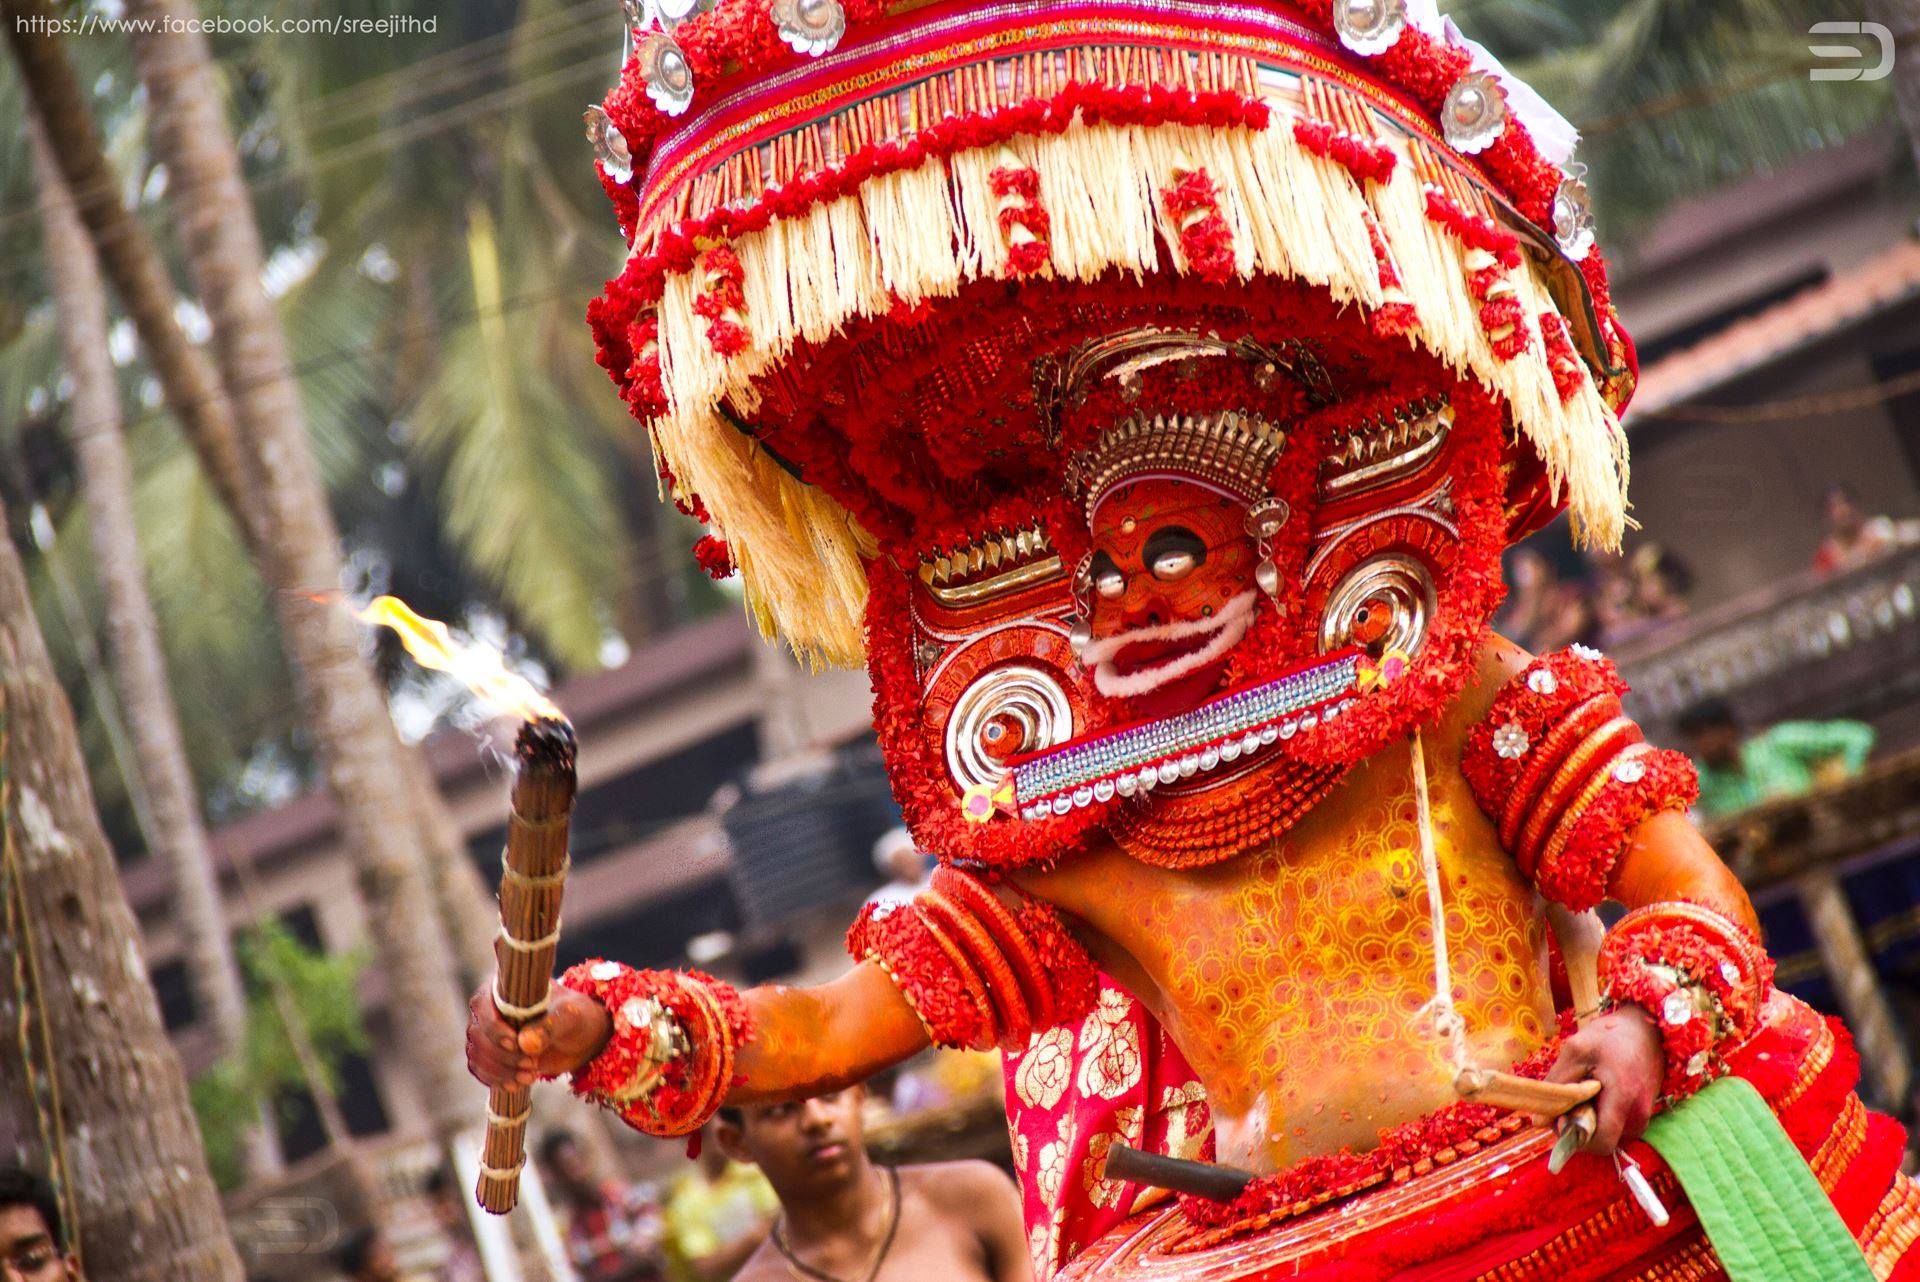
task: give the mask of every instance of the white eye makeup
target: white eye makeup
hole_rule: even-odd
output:
[[[1093,590],[1104,599],[1116,599],[1124,595],[1126,588],[1126,576],[1110,558],[1103,553],[1096,555],[1090,570],[1090,579]]]

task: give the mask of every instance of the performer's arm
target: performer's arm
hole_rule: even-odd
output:
[[[808,989],[775,985],[755,988],[744,995],[755,1034],[736,1059],[742,1081],[729,1093],[726,1103],[738,1105],[812,1096],[851,1086],[920,1052],[930,1044],[928,1032],[893,981],[875,963],[865,961],[831,983]]]
[[[746,991],[735,998],[752,1036],[729,1050],[732,1085],[713,1101],[739,1104],[814,1095],[856,1083],[919,1052],[928,1045],[928,1033],[891,979],[876,965],[864,962],[829,984],[808,988],[768,985]],[[716,983],[699,976],[635,971],[609,965],[604,981],[580,980],[552,985],[547,1015],[517,1030],[500,1018],[488,986],[473,996],[467,1047],[469,1067],[476,1077],[489,1085],[581,1072],[615,1045],[616,1017],[627,997],[619,991],[591,992],[596,981],[611,987],[653,978],[663,997],[676,985],[688,994]]]
[[[843,1087],[899,1062],[931,1044],[978,1047],[1023,1045],[1036,1029],[1077,1018],[1091,1008],[1098,988],[1093,964],[1049,907],[991,887],[971,875],[943,867],[913,903],[868,907],[848,936],[856,967],[840,980],[811,990],[768,985],[742,994],[717,979],[691,971],[642,971],[604,960],[573,967],[552,989],[547,1013],[516,1032],[500,1018],[488,988],[475,995],[468,1041],[469,1065],[489,1085],[571,1073],[575,1092],[612,1108],[636,1128],[665,1137],[696,1131],[723,1104],[797,1098]]]
[[[1688,818],[1675,810],[1660,811],[1634,829],[1612,877],[1609,896],[1630,910],[1670,901],[1684,901],[1709,907],[1757,936],[1760,926],[1745,889]]]

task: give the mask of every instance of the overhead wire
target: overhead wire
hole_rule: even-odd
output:
[[[525,44],[527,30],[515,29],[486,36],[437,57],[456,61],[419,71],[420,63],[394,69],[330,91],[300,106],[305,130],[316,134],[477,84],[490,82],[506,69],[481,56],[500,49],[506,62],[517,62],[571,48],[590,36],[600,40],[606,14],[594,6],[585,5],[529,22],[529,30],[551,23],[563,24],[538,34]],[[289,168],[254,176],[244,184],[257,193],[300,180],[305,170]],[[363,147],[413,123],[404,121],[378,128],[353,142],[315,150],[308,159],[321,158],[343,147]],[[0,233],[37,215],[32,201],[0,213]],[[74,192],[80,202],[117,195],[118,177],[107,192],[99,184]],[[482,101],[499,93],[495,90],[432,112],[437,119],[447,111]],[[562,70],[583,69],[603,62],[597,54],[575,60]],[[140,205],[134,211],[142,217],[157,217],[160,211],[154,205]],[[192,194],[196,184],[184,182],[175,192]],[[617,70],[612,59],[604,60],[610,81]],[[380,96],[389,84],[397,86],[384,97]]]
[[[1739,405],[1700,404],[1686,401],[1630,414],[1629,423],[1639,419],[1657,419],[1727,425],[1757,425],[1826,417],[1857,411],[1920,392],[1920,369],[1879,382],[1821,393]]]

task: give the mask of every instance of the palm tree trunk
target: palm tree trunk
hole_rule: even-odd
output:
[[[129,17],[148,20],[152,29],[131,34],[136,64],[148,96],[153,145],[173,176],[169,190],[191,276],[211,324],[213,351],[238,424],[244,489],[256,510],[260,566],[272,590],[308,725],[342,812],[343,834],[355,858],[380,960],[389,978],[396,1015],[409,1034],[400,1041],[438,1136],[444,1141],[473,1122],[474,1095],[460,1058],[464,1013],[419,843],[418,809],[409,794],[399,744],[379,684],[360,650],[361,632],[336,602],[342,577],[338,535],[312,456],[280,320],[263,289],[264,252],[194,7],[179,0],[141,0],[128,6]]]
[[[96,813],[69,706],[53,671],[34,614],[17,550],[0,531],[0,762],[4,762],[5,929],[0,929],[0,987],[9,1035],[0,1054],[0,1132],[39,1151],[65,1182],[89,1276],[125,1282],[241,1282],[243,1274],[224,1223],[177,1057],[164,1032],[155,996],[140,961],[138,930]],[[12,1029],[35,1026],[42,1030],[24,1059]]]
[[[91,234],[100,263],[141,339],[150,367],[212,485],[251,543],[235,429],[228,401],[207,355],[187,339],[176,318],[177,294],[153,240],[120,199],[118,179],[105,156],[96,125],[51,22],[56,16],[50,0],[0,0],[0,18],[28,92],[81,218]]]
[[[466,843],[458,823],[438,789],[422,747],[408,746],[401,748],[409,785],[420,809],[421,849],[427,862],[439,911],[456,958],[456,966],[465,987],[474,988],[493,973],[495,962],[493,948],[500,918],[492,895],[468,854]]]
[[[50,279],[72,391],[67,430],[77,461],[99,579],[103,589],[110,673],[126,725],[149,841],[169,872],[192,991],[222,1055],[237,1052],[245,1035],[246,1002],[161,647],[159,627],[144,579],[144,558],[133,514],[133,476],[124,441],[114,370],[107,352],[107,304],[94,253],[36,121],[30,132]],[[258,1178],[279,1169],[277,1146],[269,1129],[255,1127],[246,1145],[248,1175]]]

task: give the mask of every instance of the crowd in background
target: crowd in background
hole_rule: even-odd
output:
[[[1656,541],[1640,540],[1622,555],[1574,551],[1562,532],[1555,530],[1514,547],[1505,558],[1504,573],[1510,591],[1494,623],[1497,631],[1533,653],[1548,653],[1576,643],[1606,649],[1638,639],[1689,613],[1696,584],[1694,572],[1682,556]],[[1835,485],[1824,498],[1825,534],[1810,568],[1822,576],[1854,570],[1900,548],[1920,543],[1920,521],[1867,513],[1849,489]]]

